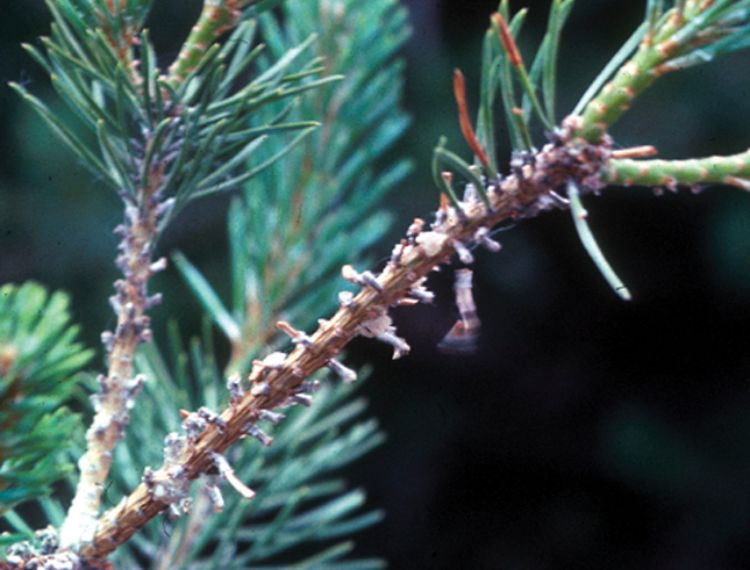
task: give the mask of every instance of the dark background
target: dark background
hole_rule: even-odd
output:
[[[367,488],[371,505],[387,510],[387,521],[358,537],[361,554],[387,556],[393,568],[541,569],[546,568],[734,569],[750,568],[750,359],[746,347],[750,338],[750,197],[736,189],[714,187],[694,196],[685,191],[658,197],[643,189],[613,189],[587,202],[592,226],[607,254],[635,295],[631,303],[622,303],[609,290],[578,243],[567,212],[547,214],[500,235],[505,249],[498,255],[479,254],[475,268],[475,292],[483,327],[479,353],[470,357],[444,356],[434,348],[456,317],[451,297],[452,271],[433,275],[431,284],[438,294],[437,305],[398,313],[399,330],[415,348],[411,357],[392,363],[387,347],[358,339],[350,349],[355,362],[374,361],[377,371],[365,390],[390,439],[350,470],[350,480]],[[0,89],[0,282],[35,279],[73,293],[75,315],[92,347],[110,319],[106,300],[115,277],[113,228],[121,215],[114,195],[99,188],[8,89]],[[415,215],[426,215],[437,203],[429,172],[430,152],[443,132],[464,155],[450,88],[451,68],[462,67],[471,93],[476,94],[480,38],[496,1],[409,0],[415,33],[404,55],[408,62],[407,105],[415,124],[397,153],[415,157],[418,169],[385,206],[398,215],[394,239]],[[750,102],[747,53],[661,80],[612,131],[620,145],[655,144],[664,157],[685,157],[747,149]],[[640,20],[645,2],[579,1],[563,39],[558,109],[571,109],[584,89]],[[224,199],[186,210],[162,242],[164,252],[180,248],[219,283],[225,271]],[[45,78],[17,46],[48,31],[48,18],[41,1],[5,1],[0,26],[0,79],[27,81],[38,94],[48,89]],[[201,2],[158,0],[154,31],[161,53],[173,53]],[[173,272],[154,284],[169,300],[155,315],[157,336],[167,315],[179,315],[187,334],[196,328],[198,310]],[[511,3],[532,8],[522,47],[528,55],[542,34],[548,1]]]

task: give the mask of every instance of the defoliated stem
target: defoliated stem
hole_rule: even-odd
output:
[[[603,181],[608,184],[628,186],[660,186],[671,188],[680,185],[691,185],[717,183],[733,185],[747,190],[750,178],[750,149],[746,152],[725,156],[719,156],[682,160],[668,160],[654,159],[648,160],[612,159],[602,175]]]
[[[134,376],[133,360],[137,346],[152,336],[146,311],[158,301],[158,296],[149,298],[147,290],[148,281],[154,272],[164,268],[162,263],[152,264],[152,257],[158,231],[158,201],[154,195],[154,188],[141,190],[137,204],[127,204],[125,212],[125,222],[116,230],[122,237],[117,264],[124,278],[115,282],[116,293],[109,300],[117,316],[117,325],[114,331],[103,333],[102,339],[109,356],[108,373],[99,377],[100,392],[92,398],[96,414],[87,432],[87,449],[79,461],[80,477],[72,503],[60,532],[60,546],[76,549],[93,538],[99,513],[101,498],[111,466],[113,449],[123,436],[129,419],[129,411],[145,379],[142,375]]]
[[[221,415],[223,429],[210,425],[187,449],[179,461],[183,478],[194,479],[214,465],[212,455],[223,453],[232,443],[245,436],[247,424],[265,410],[271,410],[285,402],[314,371],[329,364],[344,348],[353,337],[367,329],[373,337],[380,333],[372,332],[373,315],[387,315],[387,309],[408,296],[435,267],[448,261],[460,245],[474,242],[483,227],[488,229],[505,220],[534,216],[549,205],[549,191],[571,178],[584,181],[601,170],[600,160],[590,157],[598,148],[587,148],[585,152],[550,143],[538,152],[537,163],[546,167],[507,176],[489,191],[490,209],[479,199],[460,203],[461,211],[441,207],[439,214],[443,221],[434,225],[430,231],[422,231],[414,242],[403,247],[397,261],[391,261],[376,278],[378,287],[367,284],[329,319],[320,319],[318,329],[304,342],[297,343],[296,348],[273,366],[260,384],[253,384],[253,389],[242,393]],[[140,485],[117,506],[101,517],[94,538],[79,551],[84,559],[102,560],[169,505],[154,495],[145,483]],[[151,473],[151,480],[169,476],[169,464]],[[588,159],[583,162],[574,159],[585,155]]]

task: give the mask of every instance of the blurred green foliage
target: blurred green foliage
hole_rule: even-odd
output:
[[[80,328],[70,325],[69,296],[60,292],[50,295],[45,288],[34,282],[28,282],[22,286],[6,285],[0,287],[0,514],[17,504],[50,493],[52,485],[74,469],[68,452],[81,437],[81,425],[78,415],[63,405],[71,400],[77,386],[77,375],[93,356],[93,351],[84,349],[76,340]]]

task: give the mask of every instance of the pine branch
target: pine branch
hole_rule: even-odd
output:
[[[251,375],[252,389],[241,397],[236,397],[231,405],[221,413],[219,425],[211,424],[194,439],[180,437],[180,444],[166,452],[167,462],[159,470],[148,473],[144,482],[119,504],[101,517],[95,537],[79,554],[88,559],[102,559],[155,516],[182,498],[191,481],[215,466],[215,454],[224,452],[258,422],[264,412],[282,406],[308,402],[298,391],[312,373],[331,362],[350,340],[358,335],[374,337],[394,345],[396,357],[409,349],[407,344],[396,336],[387,313],[389,307],[408,299],[435,267],[445,262],[463,246],[481,238],[483,228],[490,228],[505,220],[532,216],[554,203],[548,193],[568,179],[578,180],[587,188],[598,187],[597,179],[606,155],[599,147],[572,142],[572,132],[560,133],[558,142],[548,144],[537,156],[538,169],[529,168],[522,178],[511,173],[500,185],[488,188],[492,209],[476,199],[463,203],[461,211],[447,208],[438,212],[438,221],[431,230],[410,236],[413,243],[399,244],[395,249],[393,258],[380,275],[369,277],[346,268],[344,275],[363,286],[356,296],[343,298],[341,308],[328,320],[323,320],[315,333],[308,337],[298,334],[297,348],[287,355],[274,354],[264,361],[257,362]]]
[[[750,45],[750,3],[721,0],[716,2],[677,2],[667,11],[662,1],[648,1],[645,21],[626,42],[587,90],[571,116],[565,123],[575,129],[575,135],[594,143],[604,141],[608,128],[626,112],[635,98],[665,73],[712,60],[720,55],[743,49]],[[547,125],[552,117],[546,117],[536,90],[543,91],[546,109],[553,108],[555,69],[561,29],[573,3],[556,0],[551,6],[548,27],[529,73],[526,69],[516,39],[526,15],[523,9],[511,17],[507,1],[502,2],[485,37],[482,71],[483,90],[481,95],[478,128],[488,149],[496,148],[493,129],[487,125],[493,114],[493,104],[498,90],[504,106],[512,145],[517,151],[511,161],[511,169],[523,169],[535,145],[531,137],[530,114],[532,108],[543,125]],[[719,181],[743,188],[748,188],[743,168],[733,163],[733,158],[667,163],[617,162],[621,159],[643,158],[634,148],[611,154],[613,172],[603,175],[603,181],[633,184],[638,180],[665,185],[672,189],[684,181],[693,186]],[[458,200],[451,186],[454,171],[484,198],[482,176],[491,183],[498,178],[495,158],[485,158],[473,167],[446,149],[442,140],[434,152],[433,177],[455,205]],[[572,207],[575,226],[584,247],[603,276],[624,300],[630,300],[630,295],[597,244],[586,219],[586,211],[578,196],[578,182],[570,179],[565,186],[568,198],[555,194],[560,207]],[[515,76],[525,94],[522,108],[516,107],[513,80]],[[469,129],[462,127],[465,138],[478,157],[483,154],[477,148],[478,142]],[[467,114],[462,88],[455,93],[465,124]],[[657,153],[648,146],[650,157]],[[621,170],[625,178],[617,177]]]
[[[117,264],[122,273],[110,302],[117,317],[116,330],[101,335],[109,356],[108,372],[100,377],[101,394],[96,400],[96,416],[87,434],[88,450],[80,460],[81,476],[71,510],[61,532],[62,545],[73,547],[88,539],[99,511],[100,498],[111,464],[112,449],[121,438],[128,422],[128,412],[145,378],[134,375],[133,358],[137,346],[151,338],[147,311],[161,300],[159,295],[148,295],[148,281],[153,273],[166,267],[163,260],[153,261],[156,243],[165,226],[188,201],[197,197],[230,189],[260,172],[300,142],[314,124],[305,121],[292,124],[272,123],[254,131],[247,126],[251,115],[264,105],[307,91],[336,78],[316,79],[318,70],[314,61],[299,66],[298,60],[311,40],[304,41],[247,85],[235,91],[235,80],[255,59],[240,41],[251,42],[254,26],[248,17],[270,7],[274,2],[236,1],[206,2],[205,18],[198,24],[205,35],[189,38],[185,48],[190,54],[175,68],[186,72],[173,82],[162,78],[155,64],[154,50],[142,26],[151,4],[150,0],[85,2],[81,0],[50,0],[48,5],[55,19],[51,37],[45,40],[46,54],[29,45],[25,48],[50,74],[54,87],[95,137],[94,143],[80,137],[49,110],[45,104],[16,83],[11,85],[42,117],[83,162],[121,197],[125,211],[124,223],[115,230],[122,239]],[[292,129],[300,132],[287,146],[249,172],[236,175],[237,157],[248,158],[268,137],[270,133]],[[201,51],[197,61],[196,43],[207,34],[215,39],[222,31],[236,26],[235,33],[223,48],[217,46]],[[221,159],[226,164],[212,172],[212,166]]]
[[[368,271],[360,273],[345,264],[341,275],[360,288],[356,295],[346,291],[340,295],[340,308],[328,319],[321,319],[315,332],[309,335],[284,321],[276,324],[297,345],[290,353],[274,352],[254,362],[247,387],[239,376],[229,377],[230,405],[217,415],[208,409],[186,414],[183,424],[184,435],[170,434],[165,442],[163,466],[156,470],[147,469],[137,489],[99,519],[94,536],[76,554],[88,564],[97,564],[162,511],[181,507],[189,496],[192,481],[203,475],[213,476],[216,471],[244,497],[254,496],[223,455],[237,441],[250,435],[266,446],[273,442],[258,424],[274,416],[276,409],[312,404],[310,374],[327,366],[350,382],[353,374],[335,358],[356,335],[371,337],[393,345],[395,359],[409,351],[408,343],[398,336],[387,311],[394,305],[410,305],[429,296],[422,285],[430,272],[457,254],[464,264],[473,260],[468,246],[481,243],[496,251],[498,245],[487,236],[494,226],[504,221],[530,218],[547,209],[573,207],[577,223],[584,223],[583,207],[577,194],[600,191],[607,183],[689,184],[719,181],[747,189],[748,154],[683,161],[634,160],[626,157],[652,155],[649,147],[614,152],[607,130],[624,112],[635,97],[651,85],[660,74],[717,55],[745,46],[749,0],[684,1],[664,13],[661,2],[649,2],[643,32],[634,36],[641,43],[635,56],[618,70],[614,69],[614,79],[575,116],[568,117],[539,151],[533,146],[526,112],[514,102],[513,77],[521,84],[527,102],[544,124],[551,105],[547,96],[544,109],[536,92],[541,76],[527,71],[515,41],[524,13],[511,18],[505,1],[493,19],[494,44],[487,41],[480,116],[485,123],[475,131],[468,125],[463,130],[475,151],[495,148],[488,119],[498,85],[510,122],[516,126],[511,135],[517,145],[508,175],[494,174],[495,159],[484,155],[481,166],[469,164],[440,146],[435,153],[435,177],[453,203],[444,196],[429,230],[417,219],[393,250],[390,261],[378,276]],[[554,62],[559,26],[547,26],[545,62]],[[608,267],[587,226],[580,232],[605,273]],[[231,96],[217,105],[203,103],[202,110],[222,111],[235,102]],[[463,86],[456,90],[462,121],[468,116]],[[465,192],[461,200],[453,189],[454,174],[462,175]],[[547,69],[547,94],[555,71]],[[559,2],[556,18],[570,5]],[[570,202],[556,192],[567,187]],[[451,171],[439,172],[440,164],[449,166]]]
[[[716,156],[683,160],[652,160],[616,159],[611,160],[604,175],[604,180],[609,184],[627,186],[641,186],[662,187],[674,190],[679,186],[687,186],[697,189],[704,184],[723,184],[737,187],[744,190],[750,190],[750,150],[741,153],[727,156]]]
[[[662,9],[663,2],[650,2],[645,31],[637,51],[630,60],[619,68],[612,79],[582,111],[582,123],[577,133],[592,142],[597,141],[630,107],[635,99],[664,74],[712,61],[717,57],[750,47],[750,3],[746,0],[717,0],[715,1],[677,2],[674,7],[666,11]]]
[[[246,16],[258,14],[278,2],[206,2],[203,14],[172,70],[171,81],[160,77],[147,33],[140,31],[150,2],[80,4],[75,0],[49,3],[56,21],[51,40],[46,40],[47,55],[27,45],[30,54],[49,71],[59,92],[97,137],[98,148],[83,141],[42,103],[18,85],[12,86],[31,104],[89,168],[115,189],[126,205],[125,222],[116,230],[122,238],[118,263],[124,278],[117,282],[112,304],[119,319],[116,330],[102,334],[110,359],[109,374],[100,376],[101,396],[94,399],[98,411],[88,435],[89,448],[80,463],[83,471],[71,509],[62,530],[62,547],[74,546],[86,541],[91,532],[115,444],[122,436],[135,396],[145,377],[134,376],[133,357],[137,346],[151,337],[146,310],[160,299],[147,294],[147,282],[152,273],[165,267],[164,261],[151,262],[155,244],[164,226],[189,199],[238,186],[289,152],[309,132],[310,122],[283,123],[285,112],[272,119],[266,127],[247,128],[246,119],[262,107],[325,84],[337,78],[315,79],[321,68],[315,61],[293,70],[312,37],[278,55],[280,59],[245,87],[235,91],[233,81],[254,61],[258,51],[247,52],[255,27]],[[236,169],[262,146],[269,133],[298,130],[300,135],[251,170],[234,176]],[[203,41],[212,41],[231,27],[237,28],[224,47],[198,45]],[[211,172],[213,162],[229,156],[221,167]],[[132,47],[140,45],[140,61]],[[98,99],[90,94],[98,88]]]
[[[204,0],[203,8],[196,23],[193,27],[189,36],[184,43],[176,60],[169,68],[169,81],[174,84],[182,83],[208,56],[208,48],[222,35],[229,30],[234,29],[242,19],[242,10],[247,7],[256,4],[262,3],[262,0]]]
[[[192,491],[190,511],[174,521],[166,536],[163,521],[156,521],[112,556],[112,560],[118,567],[175,568],[225,566],[231,568],[254,567],[301,543],[314,543],[335,538],[337,528],[362,519],[363,524],[376,516],[377,512],[358,513],[365,495],[360,491],[348,490],[343,482],[331,479],[341,467],[380,443],[383,437],[373,420],[360,419],[366,405],[362,398],[351,399],[355,386],[334,386],[323,380],[315,396],[317,405],[265,416],[265,429],[275,444],[266,448],[251,440],[240,444],[227,457],[239,479],[252,487],[256,494],[250,501],[233,492],[218,476],[208,476]],[[138,473],[143,465],[157,465],[162,455],[161,438],[153,436],[179,430],[181,420],[177,410],[217,409],[219,402],[227,399],[222,374],[212,356],[211,329],[205,325],[202,343],[195,339],[184,347],[175,323],[170,329],[170,346],[165,359],[152,344],[140,350],[136,362],[138,370],[155,380],[144,385],[144,394],[132,412],[132,426],[125,441],[116,449],[113,471],[114,480],[107,493],[115,501],[138,485]],[[305,527],[302,522],[326,507],[314,524]],[[275,521],[267,527],[256,522],[252,535],[248,521]],[[284,560],[291,563],[288,553]]]

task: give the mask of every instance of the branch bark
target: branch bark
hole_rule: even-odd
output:
[[[114,332],[104,331],[102,340],[109,354],[108,374],[99,376],[100,392],[92,398],[96,414],[86,434],[87,449],[79,461],[80,476],[75,495],[60,532],[61,546],[73,548],[92,539],[99,514],[101,498],[111,466],[113,449],[122,437],[129,420],[129,412],[145,378],[134,374],[133,359],[137,345],[151,339],[147,310],[161,300],[159,295],[148,297],[148,281],[155,272],[165,267],[165,261],[151,263],[158,232],[157,226],[160,215],[158,192],[161,176],[154,175],[150,186],[141,190],[135,202],[126,200],[125,221],[114,231],[121,235],[117,264],[124,277],[115,282],[115,294],[109,300],[118,318]]]
[[[243,9],[259,2],[259,0],[204,0],[203,8],[197,22],[183,45],[176,60],[169,68],[169,81],[180,84],[196,67],[210,45],[224,33],[234,27],[241,21]]]
[[[681,69],[680,65],[670,65],[679,62],[681,57],[702,45],[709,45],[728,32],[729,25],[719,20],[709,24],[704,21],[712,10],[713,0],[696,0],[676,5],[663,16],[644,37],[638,49],[629,61],[618,69],[614,76],[588,104],[582,112],[582,123],[576,134],[593,143],[598,141],[621,116],[629,110],[634,100],[664,74]]]
[[[679,160],[668,160],[656,159],[650,160],[612,159],[602,178],[609,184],[628,186],[662,186],[673,190],[679,185],[693,186],[699,184],[725,184],[738,187],[745,190],[750,190],[750,149],[744,152],[732,155]]]

